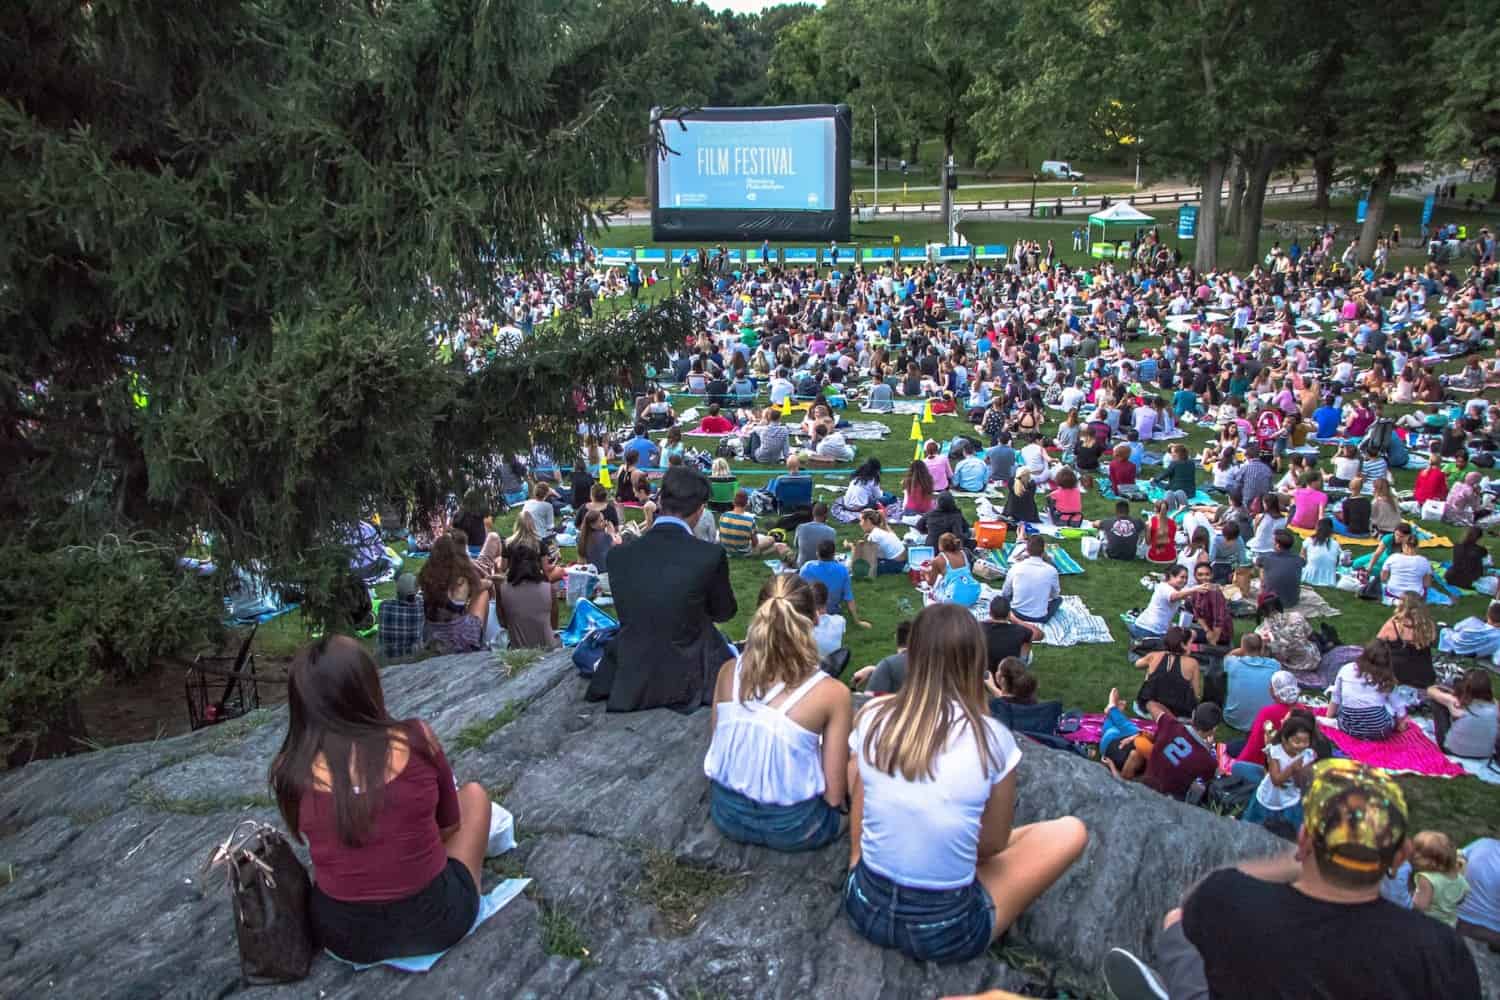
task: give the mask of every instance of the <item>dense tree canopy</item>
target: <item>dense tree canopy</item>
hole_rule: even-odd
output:
[[[227,568],[255,561],[273,579],[300,586],[314,615],[326,615],[348,528],[383,498],[454,489],[490,455],[543,438],[565,439],[580,419],[613,405],[627,374],[686,331],[679,307],[622,316],[605,329],[567,316],[473,374],[437,354],[433,329],[497,311],[496,258],[532,262],[597,222],[600,193],[649,144],[644,109],[678,60],[652,36],[668,5],[647,0],[348,2],[155,0],[126,6],[21,0],[0,10],[0,210],[8,222],[0,268],[0,560],[0,740],[34,730],[102,669],[139,670],[153,653],[212,636]],[[205,582],[178,572],[175,560],[197,545],[222,568]]]

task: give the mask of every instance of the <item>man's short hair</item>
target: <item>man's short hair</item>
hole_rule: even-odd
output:
[[[1217,729],[1222,721],[1222,711],[1219,705],[1212,702],[1202,702],[1195,709],[1192,716],[1192,727],[1200,732],[1211,732]]]
[[[998,595],[991,599],[989,607],[989,614],[991,619],[999,621],[1007,620],[1011,613],[1011,603],[1008,597]]]
[[[1120,516],[1129,516],[1130,512],[1130,505],[1128,501],[1121,499],[1116,502],[1115,507],[1116,514]]]
[[[896,642],[899,648],[908,645],[909,638],[912,628],[912,622],[909,620],[903,620],[896,625]]]
[[[832,539],[823,539],[817,544],[816,551],[817,558],[821,560],[830,560],[834,559],[837,551],[836,542]]]
[[[1285,528],[1277,528],[1273,535],[1274,541],[1277,551],[1287,551],[1291,549],[1295,540],[1293,533],[1289,530]]]
[[[827,504],[821,501],[814,503],[811,509],[812,518],[819,521],[826,520],[829,513],[829,508]]]
[[[1165,578],[1169,580],[1173,579],[1179,576],[1185,576],[1187,572],[1187,568],[1179,563],[1175,563],[1167,567],[1164,572]]]
[[[697,469],[685,465],[670,467],[663,476],[658,494],[658,503],[661,514],[674,517],[685,518],[699,510],[707,501],[711,492],[708,479]]]
[[[1027,552],[1028,556],[1039,557],[1045,554],[1045,538],[1039,534],[1029,535],[1026,540]]]
[[[1243,636],[1240,644],[1245,653],[1249,655],[1259,654],[1264,649],[1262,637],[1254,631],[1250,631]]]
[[[635,422],[633,429],[634,435],[637,437],[643,437],[646,435],[647,431],[646,425],[642,422]]]
[[[734,507],[739,508],[748,508],[750,500],[750,495],[748,489],[739,489],[735,494],[732,502]]]

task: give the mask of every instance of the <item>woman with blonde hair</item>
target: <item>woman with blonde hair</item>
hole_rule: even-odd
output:
[[[1399,683],[1413,687],[1426,688],[1436,683],[1432,652],[1437,636],[1437,626],[1427,609],[1424,596],[1408,590],[1402,594],[1391,616],[1376,635],[1378,639],[1386,640],[1390,647],[1392,668]]]
[[[1393,493],[1389,480],[1382,478],[1374,479],[1371,503],[1371,514],[1370,518],[1372,529],[1379,534],[1385,534],[1394,531],[1404,520],[1398,503]]]
[[[796,575],[776,574],[763,585],[741,656],[722,665],[718,675],[711,718],[711,742],[703,766],[711,785],[710,815],[722,834],[732,840],[789,852],[814,850],[830,844],[840,834],[840,810],[846,801],[852,704],[848,687],[821,671],[813,629],[819,612],[811,585]]]
[[[988,661],[984,634],[968,610],[949,603],[927,607],[914,621],[907,648],[907,677],[896,694],[875,699],[857,715],[848,745],[852,754],[850,827],[851,871],[845,886],[845,912],[856,931],[875,943],[923,961],[958,962],[982,955],[1037,897],[1059,879],[1086,849],[1088,834],[1082,822],[1071,816],[1018,827],[1013,826],[1017,765],[1022,754],[1009,730],[989,715],[983,679]]]
[[[504,551],[508,552],[519,546],[530,546],[540,554],[543,562],[543,570],[550,582],[555,583],[565,580],[566,572],[562,567],[556,564],[556,559],[551,555],[550,546],[545,543],[540,536],[529,512],[523,511],[518,515],[512,534],[504,541]]]
[[[1030,470],[1024,467],[1018,468],[1003,510],[1003,516],[1012,522],[1037,524],[1041,521],[1036,502],[1037,490]]]

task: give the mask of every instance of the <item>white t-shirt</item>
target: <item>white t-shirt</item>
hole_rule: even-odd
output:
[[[874,871],[905,887],[936,890],[963,888],[975,879],[981,816],[993,787],[1017,766],[1022,754],[1010,732],[994,718],[983,717],[987,737],[999,766],[987,776],[982,767],[979,743],[963,718],[952,728],[949,742],[933,761],[933,778],[908,781],[898,772],[893,776],[880,771],[864,756],[863,745],[875,713],[865,710],[857,720],[849,739],[850,751],[857,761],[864,791],[861,845],[862,861]]]
[[[1295,782],[1289,781],[1282,785],[1274,784],[1268,767],[1266,774],[1257,790],[1257,799],[1264,808],[1271,810],[1282,810],[1295,805],[1301,800],[1302,792]],[[1264,750],[1268,760],[1274,760],[1279,768],[1283,770],[1291,766],[1294,760],[1279,744],[1267,744]],[[1310,746],[1298,756],[1310,765],[1316,758],[1315,752]]]
[[[1180,590],[1163,580],[1155,585],[1151,598],[1147,606],[1136,619],[1137,628],[1156,634],[1165,634],[1173,620],[1176,604],[1171,598]]]
[[[522,511],[530,514],[538,535],[545,538],[554,532],[555,518],[555,511],[551,504],[543,500],[529,499],[522,504]]]
[[[1023,617],[1038,619],[1045,615],[1050,601],[1060,593],[1060,581],[1058,571],[1043,559],[1028,557],[1019,561],[1009,570],[1001,593],[1010,599],[1012,610]]]
[[[875,528],[868,534],[868,539],[876,544],[881,559],[896,559],[905,557],[905,545],[894,533],[887,529],[881,528]]]
[[[1032,472],[1034,476],[1039,475],[1046,471],[1048,463],[1045,449],[1039,444],[1034,442],[1022,448],[1020,454],[1023,464]]]
[[[846,619],[841,614],[821,614],[815,625],[813,632],[819,655],[826,656],[842,647],[846,626]]]
[[[1386,584],[1386,589],[1389,594],[1399,595],[1409,592],[1414,592],[1424,597],[1426,592],[1424,580],[1432,571],[1430,561],[1424,556],[1399,553],[1389,557],[1383,567],[1389,570],[1389,578]]]
[[[1343,708],[1358,709],[1385,707],[1394,719],[1405,714],[1405,703],[1397,696],[1395,686],[1388,692],[1383,692],[1367,681],[1359,671],[1357,661],[1352,661],[1341,667],[1336,676],[1332,691],[1333,700]]]

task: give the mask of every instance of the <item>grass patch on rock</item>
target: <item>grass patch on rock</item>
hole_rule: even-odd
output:
[[[544,950],[547,954],[589,962],[593,960],[580,926],[565,911],[544,899],[538,898],[537,903],[540,914],[541,941]]]
[[[495,733],[518,717],[525,708],[525,702],[512,700],[508,702],[500,711],[490,717],[472,722],[462,728],[449,745],[453,752],[476,749],[484,744]]]
[[[668,851],[649,847],[643,853],[642,877],[637,889],[639,896],[657,908],[670,934],[679,936],[688,933],[711,902],[730,893],[738,886],[744,876],[730,874],[682,861]]]
[[[539,662],[545,655],[544,650],[534,649],[507,649],[496,653],[495,659],[506,678],[512,678]]]

